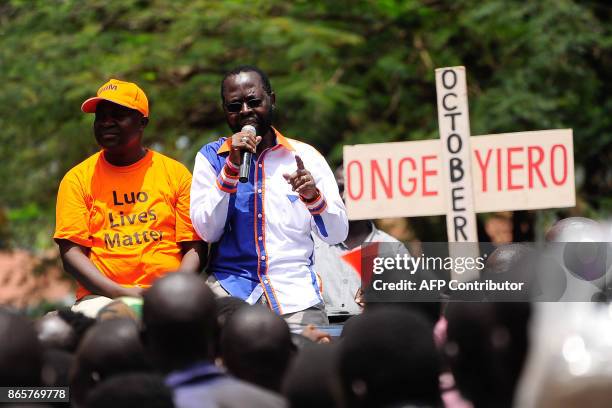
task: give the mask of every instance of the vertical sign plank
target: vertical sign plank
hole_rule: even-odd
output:
[[[440,137],[442,147],[441,152],[442,171],[445,187],[448,242],[478,242],[473,196],[469,115],[465,74],[465,68],[461,66],[435,69],[438,107],[438,118]]]
[[[454,258],[465,257],[476,258],[479,253],[472,178],[469,113],[467,97],[466,75],[464,66],[435,69],[438,112],[438,118],[441,146],[441,158],[446,210],[447,237],[449,244],[449,255]],[[451,278],[466,281],[477,278],[479,274],[477,270],[473,269],[458,273],[452,270]],[[474,243],[473,245],[460,243]]]

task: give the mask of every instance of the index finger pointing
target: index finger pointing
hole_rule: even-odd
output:
[[[301,160],[300,156],[296,155],[295,158],[295,160],[297,165],[297,169],[300,170],[304,170],[305,168],[302,159]]]

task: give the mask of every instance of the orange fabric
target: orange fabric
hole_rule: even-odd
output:
[[[274,128],[272,128],[276,136],[277,141],[278,145],[281,145],[291,151],[295,150],[288,140],[277,130]],[[222,145],[221,145],[217,151],[218,154],[229,152],[231,147],[231,137],[228,137]]]
[[[191,174],[182,164],[159,153],[148,151],[145,157],[133,165],[122,167],[113,166],[106,161],[101,152],[95,154],[69,171],[61,182],[57,198],[55,239],[66,239],[91,249],[89,257],[102,273],[114,281],[126,287],[134,286],[149,287],[156,278],[179,267],[182,257],[178,242],[199,240],[191,224],[189,213]],[[77,292],[77,299],[91,293],[79,285]]]
[[[98,89],[96,97],[90,98],[82,103],[81,110],[86,113],[95,113],[97,105],[101,100],[106,100],[141,112],[145,118],[149,116],[148,100],[143,90],[134,83],[122,81],[115,79],[111,79]]]

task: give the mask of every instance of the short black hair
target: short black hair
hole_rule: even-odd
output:
[[[224,99],[224,84],[227,78],[237,75],[241,73],[253,72],[257,73],[260,77],[263,85],[264,90],[269,96],[273,91],[269,79],[266,73],[256,66],[252,65],[241,65],[232,69],[225,74],[221,82],[221,88],[220,90],[222,102]]]
[[[71,326],[74,331],[76,339],[72,347],[67,351],[74,352],[80,343],[80,342],[89,328],[93,326],[96,322],[96,320],[87,316],[80,312],[75,312],[68,308],[63,308],[58,310],[58,316]]]

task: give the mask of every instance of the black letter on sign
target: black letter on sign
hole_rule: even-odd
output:
[[[462,148],[462,142],[461,137],[457,134],[455,133],[451,133],[447,139],[447,150],[453,154],[457,154]],[[454,140],[456,141],[455,146],[454,150],[452,141]]]
[[[452,70],[445,70],[442,74],[442,83],[445,89],[450,89],[454,88],[457,82],[457,78],[456,73]],[[453,81],[451,85],[447,85],[447,74],[449,74],[449,72],[452,76],[452,81]]]
[[[457,203],[465,198],[463,195],[457,195],[456,192],[464,190],[464,187],[454,187],[456,188],[452,188],[451,193],[452,199],[453,211],[464,211],[465,207],[461,208],[456,206]]]
[[[442,100],[442,104],[445,110],[450,111],[451,111],[457,108],[457,106],[456,105],[451,108],[452,107],[447,106],[447,105],[446,101],[448,96],[454,96],[456,99],[457,95],[454,93],[447,93],[449,94],[445,94]]]
[[[456,129],[455,118],[455,116],[458,116],[462,114],[461,112],[455,112],[453,113],[447,113],[443,115],[446,117],[451,117],[451,126],[453,133]]]
[[[450,174],[451,182],[455,183],[456,182],[462,180],[464,176],[464,171],[462,168],[462,160],[458,158],[451,158],[450,163]]]
[[[465,217],[461,216],[456,216],[453,218],[454,222],[454,233],[455,237],[454,237],[456,242],[460,242],[458,238],[458,232],[460,232],[463,237],[463,241],[467,241],[467,237],[463,229],[465,226],[467,222]]]

